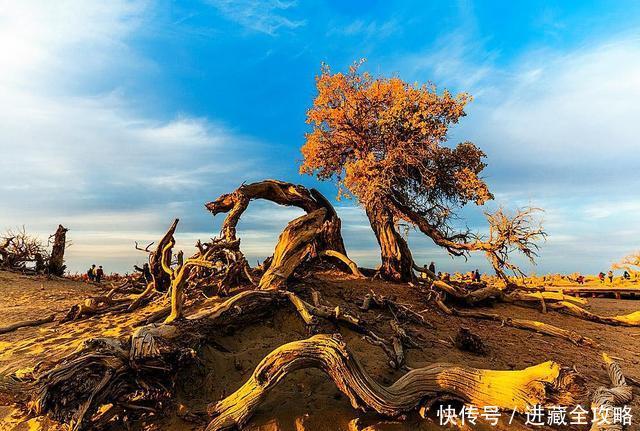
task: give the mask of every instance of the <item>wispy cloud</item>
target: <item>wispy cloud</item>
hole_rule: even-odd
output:
[[[282,29],[287,29],[291,30],[305,25],[305,21],[293,19],[285,16],[289,10],[296,6],[296,1],[270,0],[263,1],[257,0],[207,0],[207,3],[218,9],[223,16],[247,29],[258,32],[274,36]]]
[[[358,37],[383,39],[402,29],[397,19],[392,19],[381,21],[373,19],[368,20],[364,19],[357,19],[343,26],[333,26],[329,29],[327,34],[330,36],[338,35],[336,36]]]

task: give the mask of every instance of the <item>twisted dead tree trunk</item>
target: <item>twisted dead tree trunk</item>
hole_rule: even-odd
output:
[[[171,279],[170,275],[163,267],[163,262],[171,261],[173,246],[175,243],[174,236],[179,220],[177,217],[170,226],[153,251],[148,249],[154,244],[152,242],[143,249],[136,244],[136,249],[143,251],[148,253],[148,270],[143,270],[144,279],[147,283],[143,292],[136,296],[127,309],[131,311],[137,308],[156,291],[159,292],[165,292],[171,287]]]
[[[323,234],[323,230],[327,219],[327,212],[325,208],[320,208],[311,212],[292,221],[288,224],[281,234],[274,251],[272,262],[261,278],[259,284],[259,289],[280,289],[295,270],[309,254],[315,252],[314,248],[317,247],[317,242]]]
[[[479,407],[495,406],[501,409],[523,411],[532,405],[572,405],[583,395],[579,378],[574,371],[563,368],[553,362],[547,362],[519,371],[505,371],[483,370],[457,365],[438,363],[412,370],[389,386],[380,385],[366,372],[344,343],[339,335],[321,335],[289,343],[274,350],[263,359],[247,382],[234,393],[210,407],[209,412],[214,418],[207,427],[207,431],[215,431],[242,428],[272,389],[289,374],[299,369],[316,368],[325,372],[334,382],[339,390],[347,396],[354,408],[374,411],[382,415],[394,417],[416,410],[424,403],[439,397],[448,396]]]
[[[229,241],[236,241],[236,227],[239,220],[251,201],[255,199],[265,199],[281,205],[298,207],[308,213],[321,209],[326,210],[326,216],[321,233],[317,240],[318,251],[325,250],[334,250],[346,255],[345,249],[341,233],[341,222],[330,202],[319,192],[315,189],[308,189],[300,185],[274,180],[265,180],[256,183],[244,184],[232,193],[222,195],[214,201],[208,203],[204,206],[214,215],[221,213],[228,213],[222,227],[222,235]]]
[[[66,268],[64,264],[64,256],[66,244],[66,234],[68,230],[61,225],[59,225],[55,233],[52,237],[53,245],[48,264],[48,270],[49,274],[62,277]]]

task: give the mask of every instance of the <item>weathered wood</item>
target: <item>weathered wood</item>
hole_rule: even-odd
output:
[[[326,210],[321,208],[310,213],[295,219],[289,223],[280,235],[279,239],[274,252],[272,261],[267,271],[264,273],[259,282],[259,289],[264,290],[281,289],[287,280],[304,260],[314,249],[314,244],[322,228],[326,214]]]
[[[334,250],[323,250],[318,253],[319,256],[324,256],[336,258],[348,266],[352,273],[354,275],[360,278],[365,278],[363,274],[360,271],[356,263],[349,258],[344,254]]]
[[[244,184],[231,193],[222,195],[214,201],[208,203],[204,206],[214,215],[221,213],[228,213],[222,227],[222,235],[229,241],[236,239],[236,226],[241,216],[247,208],[251,200],[258,199],[265,199],[281,205],[298,207],[309,213],[321,209],[325,209],[325,219],[323,223],[322,231],[318,239],[318,250],[330,249],[346,255],[346,252],[341,234],[341,222],[330,202],[319,192],[314,189],[307,189],[300,185],[274,180],[265,180],[256,183]]]
[[[614,326],[619,326],[640,327],[640,310],[626,315],[613,316],[611,317],[598,315],[587,310],[577,305],[567,301],[560,301],[555,303],[547,304],[548,308],[586,320],[598,323],[611,325]]]
[[[64,264],[64,256],[66,244],[66,234],[68,230],[60,224],[53,236],[53,245],[48,264],[48,270],[49,274],[61,277],[63,276],[66,268]]]
[[[627,383],[619,365],[614,361],[604,352],[602,355],[610,379],[612,384],[610,388],[604,387],[600,387],[595,390],[592,396],[591,408],[594,416],[590,431],[623,431],[626,427],[620,422],[614,421],[614,408],[628,405],[633,399],[633,394],[632,389]]]
[[[53,322],[55,319],[55,314],[51,314],[50,316],[44,318],[24,321],[19,322],[4,326],[0,327],[0,334],[4,334],[7,333],[12,332],[20,328],[27,327],[39,326],[44,324]]]
[[[598,346],[595,341],[587,337],[581,335],[574,331],[561,328],[552,325],[537,321],[505,317],[494,313],[472,310],[462,310],[449,307],[439,298],[435,298],[435,303],[442,311],[449,315],[487,320],[492,320],[500,323],[504,326],[508,326],[520,329],[528,330],[540,333],[546,335],[565,339],[577,345],[593,347]]]
[[[211,406],[209,410],[212,419],[206,431],[215,431],[243,427],[270,391],[275,386],[289,374],[300,369],[317,368],[325,372],[334,382],[339,390],[347,396],[354,408],[374,411],[382,415],[395,417],[418,409],[425,400],[450,395],[479,407],[494,406],[508,410],[517,409],[521,411],[532,405],[543,404],[571,405],[583,394],[577,383],[579,379],[574,371],[562,368],[554,362],[547,362],[519,371],[482,370],[464,366],[437,363],[410,371],[390,386],[380,385],[366,372],[344,343],[339,335],[320,335],[286,344],[274,350],[261,361],[247,382],[232,394]]]

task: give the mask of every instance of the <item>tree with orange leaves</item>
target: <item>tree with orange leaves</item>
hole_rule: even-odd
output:
[[[531,258],[536,255],[534,239],[545,234],[539,229],[531,229],[529,223],[532,209],[519,213],[514,219],[523,230],[521,235],[512,236],[500,229],[510,229],[512,221],[501,212],[488,217],[490,222],[499,220],[502,227],[493,225],[492,236],[486,240],[468,231],[458,232],[452,225],[457,210],[469,202],[482,205],[493,197],[480,175],[486,165],[483,161],[485,154],[471,142],[463,142],[452,148],[445,145],[449,128],[465,116],[464,108],[472,98],[466,94],[453,95],[447,91],[438,93],[434,85],[409,84],[396,77],[376,78],[367,72],[359,73],[360,63],[350,67],[348,73],[332,73],[328,66],[323,65],[316,82],[318,94],[307,114],[307,121],[312,127],[301,150],[305,160],[300,169],[302,173],[314,174],[321,180],[336,180],[340,196],[355,197],[363,205],[381,249],[382,265],[380,271],[383,278],[406,281],[412,279],[415,265],[406,242],[396,229],[396,222],[405,221],[415,226],[452,254],[461,255],[474,250],[485,251],[499,274],[503,275],[502,268],[515,268],[505,260],[507,251],[515,246]],[[501,238],[500,244],[490,238]]]

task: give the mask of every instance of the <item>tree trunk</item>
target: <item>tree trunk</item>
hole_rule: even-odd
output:
[[[376,200],[365,206],[366,213],[381,249],[381,258],[382,264],[380,270],[382,277],[388,280],[399,281],[411,281],[415,277],[412,271],[413,259],[410,250],[405,240],[395,229],[394,218],[384,201]]]
[[[317,240],[318,250],[334,250],[346,255],[346,252],[341,234],[341,222],[335,210],[331,204],[321,193],[314,189],[307,189],[300,185],[274,180],[266,180],[255,183],[244,184],[232,193],[222,195],[217,199],[204,205],[214,215],[221,213],[228,213],[222,227],[222,235],[229,241],[236,241],[236,226],[241,216],[247,208],[251,200],[258,199],[265,199],[286,206],[295,206],[302,209],[308,213],[321,209],[326,209],[326,217],[321,234]]]
[[[66,232],[69,230],[60,225],[59,225],[53,237],[53,246],[49,262],[49,274],[62,277],[66,268],[64,264],[64,257],[66,242]]]

